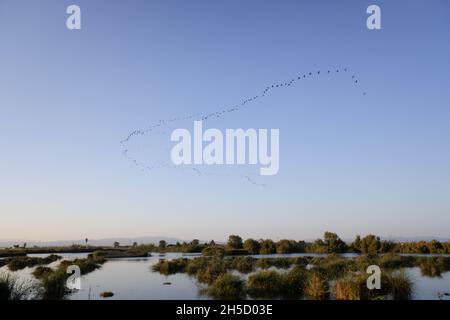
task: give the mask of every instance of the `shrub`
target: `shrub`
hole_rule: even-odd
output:
[[[258,260],[257,258],[255,265],[260,268],[263,269],[267,269],[271,267],[275,267],[281,269],[286,269],[290,268],[295,261],[294,259],[290,258],[259,258]]]
[[[326,280],[322,275],[317,272],[311,272],[308,277],[306,283],[305,293],[307,298],[313,300],[324,300],[327,298],[328,294],[328,285]]]
[[[202,250],[202,255],[205,256],[214,256],[221,257],[225,256],[225,250],[223,247],[215,246],[208,246]]]
[[[293,263],[296,265],[302,266],[306,267],[310,262],[310,258],[308,257],[295,257]]]
[[[63,260],[58,267],[58,271],[66,272],[67,268],[71,265],[77,265],[80,269],[80,271],[82,275],[87,274],[101,268],[101,265],[105,263],[106,261],[107,260],[102,257],[87,257],[89,258],[81,259],[67,260]]]
[[[401,271],[396,271],[391,273],[386,276],[385,284],[395,300],[407,300],[411,299],[413,290],[413,282],[404,270],[399,270]]]
[[[52,254],[45,258],[31,257],[25,256],[21,256],[7,259],[7,265],[10,271],[16,271],[21,270],[27,267],[33,267],[37,265],[46,265],[63,258],[60,256]]]
[[[231,300],[242,299],[244,296],[244,282],[239,276],[233,275],[229,273],[225,273],[218,276],[217,278],[207,290],[207,293],[211,296],[216,299],[220,299]]]
[[[59,270],[47,275],[41,279],[41,296],[42,300],[60,300],[64,299],[69,292],[66,286],[66,281],[69,275],[64,272],[66,271]]]
[[[113,297],[114,295],[114,293],[109,291],[104,291],[106,292],[101,292],[100,295],[100,297],[105,298]]]
[[[283,297],[287,298],[298,299],[302,297],[304,292],[305,283],[306,277],[306,269],[302,266],[296,265],[287,273],[282,275],[282,293]]]
[[[257,260],[251,257],[239,257],[230,259],[228,266],[231,269],[233,269],[238,271],[242,273],[249,273],[253,271],[255,267],[255,261]]]
[[[335,254],[331,254],[324,258],[322,257],[314,258],[312,262],[315,266],[316,271],[321,273],[325,277],[330,280],[339,278],[344,274],[356,268],[355,263],[353,260],[345,258]]]
[[[32,282],[24,280],[20,280],[17,276],[8,273],[4,274],[0,274],[0,300],[27,300],[31,298],[36,288]]]
[[[208,263],[208,261],[212,258],[198,257],[200,258],[196,258],[188,260],[187,265],[185,268],[185,271],[190,275],[195,275],[201,270],[205,269]]]
[[[262,270],[250,276],[248,280],[248,291],[251,296],[257,298],[274,298],[279,296],[282,292],[282,278],[279,273],[273,270]]]
[[[188,259],[184,258],[178,258],[180,259],[168,260],[161,260],[156,264],[152,266],[152,270],[156,272],[158,272],[162,274],[167,275],[184,272],[188,262]]]
[[[335,282],[334,288],[335,294],[335,298],[338,300],[360,300],[361,298],[361,284],[360,282],[353,278],[348,278],[344,279],[340,279]]]
[[[200,282],[208,284],[212,284],[219,276],[226,273],[227,271],[226,265],[222,259],[213,259],[208,261],[205,268],[204,269],[200,269],[197,273],[197,278]]]
[[[255,265],[257,267],[263,269],[267,269],[271,267],[270,259],[266,258],[260,258],[256,260]]]
[[[47,276],[54,272],[51,268],[43,266],[38,266],[32,273],[33,276],[38,279],[42,279],[42,278]]]
[[[421,258],[420,261],[419,265],[421,270],[422,275],[430,277],[440,277],[442,272],[446,271],[445,270],[444,260],[441,258]]]
[[[225,251],[225,255],[230,256],[238,256],[247,255],[250,253],[247,250],[243,249],[226,249]]]

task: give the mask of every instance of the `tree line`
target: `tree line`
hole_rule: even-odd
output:
[[[312,253],[358,253],[365,254],[396,253],[441,254],[450,253],[450,240],[446,242],[440,242],[436,240],[429,241],[407,242],[401,242],[389,240],[381,240],[380,237],[370,234],[362,237],[358,234],[352,242],[344,242],[336,233],[330,232],[325,232],[322,238],[312,242],[283,239],[278,241],[274,241],[270,239],[244,239],[238,235],[230,235],[226,244],[218,244],[213,241],[206,243],[201,243],[196,239],[190,242],[186,242],[173,244],[168,244],[162,239],[158,245],[152,245],[152,249],[156,251],[179,252],[186,252],[197,253],[202,252],[206,255],[226,255],[265,254]]]

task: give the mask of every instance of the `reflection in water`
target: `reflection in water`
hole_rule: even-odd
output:
[[[201,294],[196,280],[185,274],[178,274],[166,276],[152,271],[150,267],[161,259],[171,259],[183,257],[188,258],[195,258],[199,254],[166,253],[164,257],[160,257],[157,252],[152,257],[144,258],[133,258],[111,259],[104,264],[102,268],[82,277],[82,289],[70,295],[69,299],[81,300],[90,299],[102,299],[99,293],[107,291],[113,292],[114,296],[108,299],[134,299],[138,300],[147,299],[163,300],[180,299],[208,299],[208,297]],[[418,300],[429,299],[442,299],[449,300],[450,296],[443,294],[450,292],[450,272],[442,273],[441,277],[432,278],[422,276],[420,268],[416,267],[406,269],[414,284],[413,298]],[[278,255],[260,255],[254,257],[263,258],[310,256],[322,256],[318,254],[290,254]],[[86,258],[89,253],[61,253],[64,259]],[[34,268],[26,268],[15,273],[21,277],[28,279],[33,279],[31,273]],[[45,257],[50,254],[29,254],[34,257]],[[0,267],[0,272],[7,272],[7,266]],[[345,254],[344,256],[351,258],[356,254]],[[54,262],[48,266],[55,266],[60,262]],[[245,274],[244,278],[249,276]]]
[[[148,258],[111,259],[106,263],[100,269],[82,277],[82,289],[70,296],[70,299],[89,299],[101,299],[99,295],[104,291],[111,291],[115,295],[110,299],[134,299],[138,300],[147,299],[165,300],[182,299],[206,299],[207,297],[200,295],[195,279],[183,274],[178,274],[166,276],[151,271],[151,265],[159,261],[160,257],[156,254]],[[167,253],[164,258],[169,259],[181,257],[181,254],[175,253]]]

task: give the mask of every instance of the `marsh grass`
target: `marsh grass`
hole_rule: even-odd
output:
[[[283,290],[282,276],[276,271],[272,270],[261,270],[256,273],[249,276],[247,284],[247,287],[249,295],[254,298],[258,298],[269,299],[274,298],[282,294]]]
[[[394,300],[409,300],[412,298],[413,290],[414,285],[412,279],[408,275],[404,269],[400,269],[402,270],[393,271],[385,276],[384,281],[382,280],[382,286],[391,293]]]
[[[281,294],[283,298],[292,299],[299,299],[303,297],[305,289],[305,283],[307,275],[307,271],[305,267],[301,265],[295,265],[292,269],[285,273],[281,275],[282,286],[281,289]]]
[[[382,280],[382,285],[380,289],[369,289],[367,285],[368,274],[359,272],[352,273],[348,273],[343,277],[333,282],[333,295],[336,300],[376,300],[385,299],[389,293],[387,289],[386,282]]]
[[[206,269],[208,262],[212,260],[214,258],[210,258],[200,257],[202,258],[197,258],[189,260],[185,269],[186,273],[189,275],[194,276],[200,271]]]
[[[85,259],[65,260],[62,261],[55,270],[44,267],[39,267],[32,273],[36,278],[40,280],[40,286],[38,290],[38,294],[42,300],[64,300],[70,292],[66,285],[67,278],[71,275],[66,272],[68,267],[72,265],[77,265],[80,269],[81,274],[84,275],[101,268],[102,264],[106,262],[105,258],[91,256]]]
[[[49,275],[55,271],[51,268],[43,266],[38,266],[32,273],[33,276],[37,279],[41,279]]]
[[[318,257],[313,259],[310,263],[314,266],[314,270],[319,273],[328,280],[332,280],[337,279],[341,277],[349,272],[357,269],[354,260],[345,258],[341,256],[335,254],[331,254],[326,257]]]
[[[28,300],[32,298],[36,290],[36,284],[31,281],[27,280],[20,279],[17,275],[13,275],[9,273],[2,273],[0,276],[0,300]]]
[[[287,269],[291,267],[291,266],[297,262],[296,258],[257,258],[256,261],[255,266],[261,269],[268,269],[272,267],[274,267],[278,269]]]
[[[109,298],[114,296],[114,293],[109,291],[104,291],[106,292],[101,292],[100,295],[101,298]]]
[[[420,261],[419,265],[421,272],[423,276],[432,277],[441,277],[442,272],[446,271],[445,270],[445,266],[444,261],[441,257],[437,258],[433,257],[434,258],[421,258]]]
[[[69,275],[64,272],[66,271],[58,270],[48,274],[40,279],[41,281],[40,296],[42,300],[61,300],[65,299],[68,293],[70,292],[66,286],[66,282]]]
[[[234,257],[226,259],[227,264],[227,268],[231,270],[235,270],[241,273],[246,274],[252,272],[253,270],[254,272],[256,259],[255,259],[251,257]]]
[[[158,272],[165,275],[169,275],[179,273],[183,273],[188,263],[188,259],[184,258],[178,258],[180,259],[168,260],[158,260],[160,261],[151,267],[154,272]]]
[[[315,271],[309,272],[306,282],[305,291],[305,295],[308,299],[313,300],[325,300],[329,296],[328,289],[328,282],[321,273]]]
[[[238,276],[230,273],[226,273],[218,276],[216,279],[204,292],[215,299],[230,300],[237,300],[245,298],[245,290],[244,281]]]
[[[57,255],[52,254],[45,258],[31,257],[25,256],[21,256],[10,258],[5,259],[9,270],[12,271],[16,271],[21,270],[27,267],[33,267],[39,265],[47,265],[60,259],[62,259],[62,257]]]
[[[231,257],[210,256],[191,259],[182,258],[169,261],[163,260],[153,266],[152,270],[163,274],[184,273],[196,277],[199,283],[207,284],[206,294],[218,298],[240,298],[236,292],[245,291],[247,295],[253,298],[277,299],[281,298],[323,300],[332,297],[339,300],[362,300],[385,299],[391,297],[395,299],[411,299],[413,288],[413,282],[402,269],[420,265],[432,275],[437,275],[440,270],[446,270],[450,261],[443,258],[429,258],[405,257],[393,253],[381,255],[363,255],[353,258],[347,258],[334,254],[323,257],[271,258],[258,258],[237,256]],[[374,290],[367,289],[367,280],[370,275],[366,272],[369,265],[379,265],[382,269],[382,288]],[[250,274],[246,282],[230,271],[236,271],[242,274]]]
[[[227,272],[227,268],[225,263],[224,263],[222,259],[216,258],[208,261],[206,265],[203,269],[199,269],[196,274],[197,280],[202,283],[211,284],[221,275],[225,274]]]
[[[348,277],[336,280],[334,284],[334,293],[336,300],[360,300],[363,298],[361,293],[362,288],[365,284],[365,279],[361,277]]]

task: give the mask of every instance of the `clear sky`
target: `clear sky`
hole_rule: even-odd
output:
[[[64,240],[68,239],[162,235],[188,239],[195,238],[224,240],[228,234],[239,234],[245,237],[307,239],[319,237],[327,230],[336,232],[345,238],[371,233],[383,236],[450,236],[450,39],[450,3],[446,1],[383,1],[377,0],[315,1],[172,1],[0,0],[0,239]],[[257,167],[232,168],[207,168],[201,176],[191,170],[167,169],[143,170],[124,156],[120,141],[134,130],[147,128],[160,120],[196,113],[203,114],[236,104],[263,91],[267,85],[286,81],[310,71],[313,75],[286,88],[275,90],[246,109],[205,123],[205,127],[230,128],[280,128],[280,170],[277,176],[260,177]],[[135,137],[129,147],[129,155],[150,166],[170,159],[170,127],[159,132]],[[82,13],[82,30],[66,29],[66,7],[71,4],[80,5]],[[370,31],[366,26],[368,4],[378,4],[382,11],[382,30]],[[181,121],[173,127],[192,128],[192,121]],[[260,187],[241,178],[248,173]],[[360,81],[355,85],[352,75]]]

